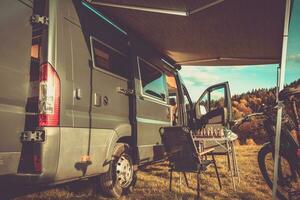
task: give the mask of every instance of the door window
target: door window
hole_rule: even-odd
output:
[[[217,111],[213,113],[224,111],[224,107],[226,109],[227,113],[226,117],[228,121],[230,121],[232,117],[231,98],[228,82],[224,82],[210,87],[203,93],[197,102],[195,106],[195,111],[197,120],[198,119],[199,119],[204,115],[209,113],[207,112],[215,111]]]
[[[215,110],[220,108],[224,108],[225,102],[224,103],[225,97],[225,88],[223,87],[219,88],[217,88],[212,90],[210,93],[210,109],[209,109],[210,111]]]
[[[140,74],[141,81],[142,91],[144,95],[149,96],[158,100],[164,101],[165,103],[166,99],[166,87],[167,89],[165,75],[159,70],[155,67],[145,61],[141,59],[138,59]]]
[[[206,114],[207,111],[209,111],[209,103],[208,92],[205,92],[204,96],[201,98],[200,103],[200,109],[203,109],[201,110],[200,110],[202,114]]]

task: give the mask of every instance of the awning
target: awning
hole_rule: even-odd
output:
[[[93,5],[107,16],[126,30],[133,31],[143,39],[147,41],[156,49],[172,58],[177,64],[186,65],[244,65],[255,64],[280,63],[283,31],[285,1],[279,0],[162,0],[153,0],[149,1],[143,0],[90,0]]]

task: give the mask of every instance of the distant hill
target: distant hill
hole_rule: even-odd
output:
[[[234,95],[232,98],[233,114],[235,120],[249,114],[253,113],[258,112],[262,104],[269,105],[276,105],[276,87],[272,88],[268,88],[254,89],[251,91],[237,95]],[[246,144],[248,139],[253,139],[256,144],[264,144],[267,140],[266,133],[259,120],[254,120],[249,123],[245,123],[239,127],[240,128],[233,131],[239,135],[240,143],[242,144]],[[300,79],[297,80],[286,86],[287,87],[291,87],[300,86]],[[298,113],[300,113],[300,98],[297,102],[298,109]],[[286,110],[287,113],[290,113],[291,111],[289,107],[287,107]]]

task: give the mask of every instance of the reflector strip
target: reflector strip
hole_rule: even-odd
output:
[[[36,173],[41,173],[42,171],[41,157],[38,155],[34,155],[33,157],[34,165],[34,169]]]

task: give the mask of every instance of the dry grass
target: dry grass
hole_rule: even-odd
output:
[[[264,182],[258,168],[257,155],[260,146],[238,146],[237,151],[238,161],[240,169],[241,181],[237,187],[237,191],[233,191],[231,180],[228,173],[226,160],[222,157],[217,157],[217,162],[221,176],[223,188],[221,191],[219,190],[216,177],[213,168],[209,168],[201,177],[201,190],[200,194],[202,200],[219,199],[271,199],[271,193]],[[133,193],[126,197],[122,197],[123,200],[132,199],[141,199],[145,200],[162,199],[194,199],[196,195],[196,180],[194,176],[188,179],[194,189],[188,189],[182,180],[182,186],[179,186],[179,178],[178,173],[175,172],[173,186],[173,193],[168,191],[169,179],[169,174],[167,170],[167,162],[146,167],[144,170],[138,172],[138,180],[137,185]],[[106,199],[100,195],[96,194],[93,189],[92,182],[85,181],[78,183],[72,187],[61,186],[53,189],[17,198],[16,200],[24,200],[39,199],[43,200],[58,199],[93,199],[97,200]]]

